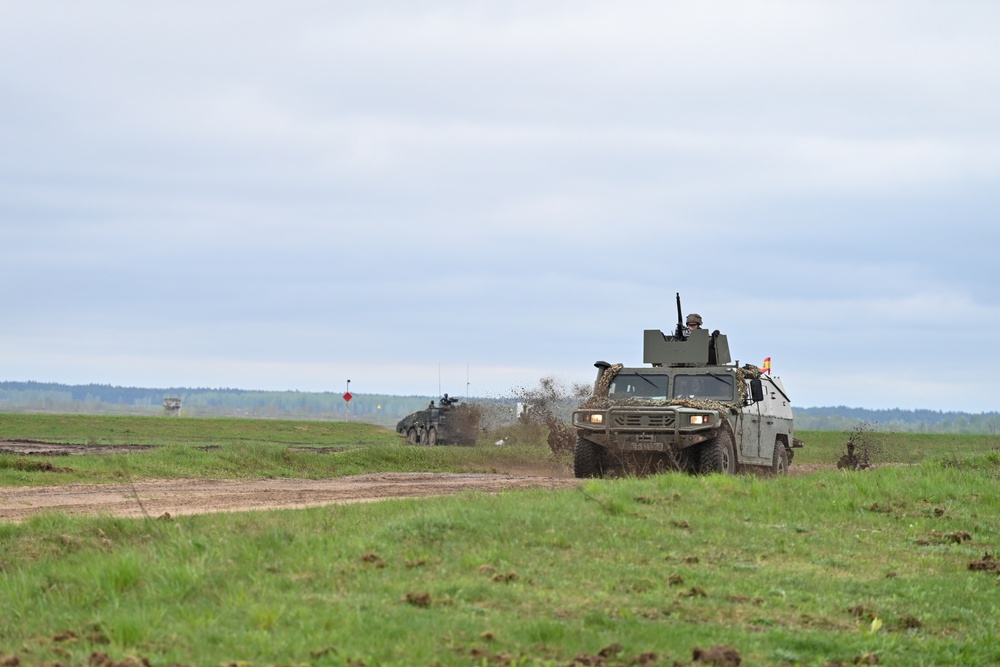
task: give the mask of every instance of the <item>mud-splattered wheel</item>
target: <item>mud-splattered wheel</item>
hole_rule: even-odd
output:
[[[432,427],[427,431],[425,438],[425,444],[429,446],[435,446],[437,443],[437,433],[436,428]]]
[[[602,447],[578,435],[575,443],[573,464],[575,477],[582,478],[602,477],[605,469],[604,451]]]
[[[735,474],[736,464],[732,438],[727,431],[721,430],[715,438],[702,444],[699,454],[699,471],[703,474],[717,473],[726,474]]]
[[[773,475],[786,475],[788,471],[788,467],[789,463],[788,458],[788,451],[782,442],[778,441],[775,444],[772,464],[771,468]]]
[[[410,428],[407,433],[407,438],[408,442],[415,445],[420,444],[417,430],[414,428]]]

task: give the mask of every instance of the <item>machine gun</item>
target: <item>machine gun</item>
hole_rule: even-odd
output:
[[[685,325],[684,319],[682,313],[679,291],[676,295],[677,321],[677,326],[674,334],[674,338],[679,341],[687,338],[689,331]]]

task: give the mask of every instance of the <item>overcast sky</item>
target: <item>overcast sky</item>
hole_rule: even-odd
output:
[[[675,296],[726,335],[740,364],[769,357],[796,405],[989,411],[1000,409],[993,356],[1000,333],[1000,4],[993,2],[632,2],[416,2],[0,0],[0,380],[321,391],[397,394],[505,395],[544,376],[591,383],[596,359],[642,365],[642,330],[676,325]]]

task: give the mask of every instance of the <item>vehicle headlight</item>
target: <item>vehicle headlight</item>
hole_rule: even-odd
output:
[[[593,424],[603,424],[603,414],[595,413],[589,415],[588,421]]]
[[[710,419],[710,415],[690,415],[690,425],[704,425],[709,423]]]

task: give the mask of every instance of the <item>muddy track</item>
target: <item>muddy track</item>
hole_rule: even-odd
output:
[[[242,481],[193,479],[144,481],[133,484],[73,484],[58,486],[0,488],[0,521],[19,521],[44,512],[59,512],[72,515],[109,515],[123,517],[159,517],[206,513],[307,507],[342,503],[369,502],[392,498],[435,496],[470,491],[490,493],[526,488],[563,488],[577,486],[579,479],[499,474],[383,473],[347,477],[329,480],[276,479]]]
[[[557,489],[577,486],[581,481],[567,476],[542,476],[538,474],[381,473],[347,477],[330,480],[278,479],[236,481],[197,479],[149,480],[128,484],[74,484],[38,487],[0,487],[0,521],[18,522],[43,512],[59,512],[71,515],[102,515],[157,518],[167,514],[174,516],[218,512],[301,508],[333,504],[380,501],[385,499],[444,495],[467,491],[490,493],[521,489],[540,488]],[[795,476],[832,469],[832,465],[791,466],[789,474]]]
[[[59,512],[72,515],[103,515],[152,518],[218,512],[300,508],[342,503],[370,502],[393,498],[437,496],[469,491],[488,493],[534,488],[567,488],[579,485],[581,480],[574,479],[569,471],[551,467],[547,469],[511,469],[501,474],[381,473],[320,480],[294,479],[228,480],[193,479],[145,480],[129,484],[71,484],[37,487],[0,487],[0,520],[17,522],[44,512]],[[49,456],[121,452],[123,446],[108,447],[106,452],[92,445],[56,445],[26,441],[0,442],[0,453]],[[792,465],[788,474],[796,476],[834,468],[830,465]],[[148,446],[134,445],[129,447],[145,450]]]

